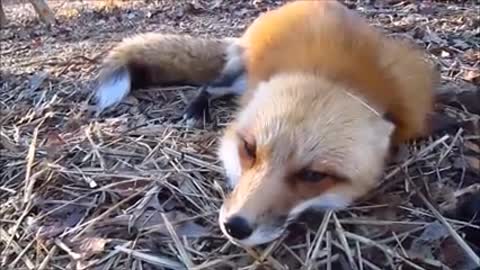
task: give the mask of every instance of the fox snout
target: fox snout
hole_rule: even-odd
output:
[[[233,243],[248,246],[263,244],[274,240],[280,236],[284,231],[289,223],[286,216],[276,216],[276,218],[272,217],[263,223],[258,223],[251,220],[248,216],[237,213],[221,218],[220,226],[222,231]]]
[[[279,175],[276,177],[260,177],[250,176],[247,178],[242,177],[238,184],[224,202],[220,210],[219,219],[219,224],[222,231],[227,238],[236,244],[244,246],[251,246],[258,245],[273,241],[281,236],[292,222],[306,209],[313,207],[327,209],[336,209],[345,207],[351,202],[347,197],[343,196],[343,188],[348,188],[340,185],[328,191],[322,192],[317,196],[313,196],[296,190],[292,191],[292,187],[288,183],[292,180]]]
[[[224,204],[221,209],[219,221],[221,230],[233,243],[245,246],[250,246],[257,245],[272,241],[279,237],[284,231],[288,223],[288,216],[280,213],[275,213],[266,209],[260,212],[255,212],[247,211],[246,208],[234,210],[228,207],[228,204]]]
[[[282,232],[287,219],[285,214],[288,210],[289,206],[286,200],[276,205],[272,203],[279,200],[278,196],[285,193],[281,185],[270,185],[277,181],[274,180],[281,176],[270,173],[263,173],[259,169],[258,171],[244,174],[240,182],[226,199],[220,211],[219,223],[223,233],[234,242],[246,245],[252,245],[270,241],[276,237]]]
[[[225,220],[224,222],[223,220],[223,225],[227,234],[236,239],[241,240],[248,238],[252,233],[253,231],[253,227],[249,221],[244,217],[240,215],[233,215]]]

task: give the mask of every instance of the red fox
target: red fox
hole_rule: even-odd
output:
[[[282,235],[288,225],[307,209],[343,209],[375,187],[382,175],[391,147],[427,134],[427,115],[433,108],[433,91],[438,75],[434,67],[425,60],[420,50],[405,42],[389,38],[372,27],[357,14],[335,1],[293,1],[259,16],[240,37],[212,39],[187,36],[147,33],[125,40],[116,46],[105,59],[96,94],[99,113],[120,102],[133,89],[159,84],[191,84],[201,86],[198,94],[186,109],[184,117],[192,125],[208,111],[208,101],[220,96],[230,95],[239,96],[239,108],[220,141],[218,155],[232,190],[220,209],[219,224],[221,230],[229,240],[238,245],[251,246],[270,242]]]

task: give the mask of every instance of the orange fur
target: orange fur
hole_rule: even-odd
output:
[[[411,45],[388,39],[371,27],[361,18],[336,1],[294,1],[261,16],[248,28],[242,40],[247,52],[247,67],[249,75],[250,90],[254,90],[258,82],[268,80],[273,74],[303,71],[320,75],[342,83],[357,90],[360,95],[384,109],[394,120],[397,126],[394,136],[394,143],[400,143],[424,134],[426,130],[426,115],[432,108],[432,90],[436,80],[433,67],[424,61],[420,52]],[[248,101],[252,93],[246,94],[244,103]]]

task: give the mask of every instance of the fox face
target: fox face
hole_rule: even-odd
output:
[[[379,115],[377,111],[355,96],[351,95],[351,90],[313,75],[299,74],[279,74],[257,86],[243,110],[239,112],[236,120],[225,132],[220,144],[219,157],[223,164],[226,175],[233,190],[226,199],[220,210],[219,221],[222,232],[234,243],[246,246],[252,246],[272,241],[282,235],[286,227],[305,210],[312,207],[319,209],[338,209],[346,207],[373,187],[382,173],[394,126]]]

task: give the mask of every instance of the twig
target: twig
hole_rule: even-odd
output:
[[[400,255],[398,253],[391,249],[387,246],[378,243],[365,237],[349,232],[344,232],[345,236],[350,239],[355,240],[367,245],[371,245],[376,247],[391,256],[401,260],[410,266],[416,269],[424,269],[424,268],[414,263]]]
[[[47,255],[37,269],[40,270],[46,269],[47,266],[48,268],[48,265],[51,259],[56,252],[57,250],[57,246],[53,246],[50,250]]]
[[[350,266],[355,270],[359,269],[358,268],[353,258],[353,255],[350,249],[349,249],[347,241],[345,237],[345,231],[338,220],[338,219],[334,213],[333,218],[336,228],[337,234],[339,238],[341,243],[344,246],[345,250],[344,248],[348,261],[349,259]]]
[[[449,223],[431,203],[427,199],[411,180],[409,180],[411,185],[415,188],[417,194],[428,208],[439,221],[444,225],[458,245],[459,245],[476,265],[480,267],[480,258],[471,248]]]
[[[35,269],[35,267],[34,265],[27,256],[20,256],[25,252],[21,250],[21,248],[16,242],[12,241],[11,244],[13,248],[19,255],[18,255],[17,259],[20,258],[24,261],[25,264],[28,269]],[[4,242],[9,240],[5,240],[10,238],[8,233],[2,228],[0,228],[0,240]],[[1,264],[2,267],[6,261],[2,261]],[[4,249],[4,251],[7,251],[7,249]],[[13,263],[10,265],[14,265]]]
[[[194,267],[194,265],[179,238],[175,230],[171,224],[167,217],[164,213],[161,213],[161,216],[171,237],[174,242],[177,249],[180,254],[182,261],[187,267],[188,268]]]
[[[17,256],[10,264],[9,267],[15,267],[18,262],[22,259],[25,259],[24,256],[28,251],[35,241],[32,240],[27,246],[25,246],[22,250]],[[32,269],[34,269],[34,266],[32,262],[29,262],[28,257],[26,262],[27,268]]]
[[[137,251],[130,249],[120,245],[116,245],[118,246],[115,246],[115,250],[120,251],[136,258],[150,263],[157,266],[170,268],[171,269],[176,269],[180,270],[185,269],[189,269],[182,264],[178,262],[168,258],[157,256],[152,255]]]
[[[20,216],[16,222],[16,223],[12,229],[12,232],[8,240],[5,245],[4,249],[0,254],[1,255],[5,254],[7,252],[10,245],[15,237],[15,235],[17,231],[21,224],[32,208],[32,201],[29,201],[24,207],[24,209],[21,216]]]
[[[328,261],[327,266],[327,270],[331,270],[332,268],[332,256],[331,247],[332,249],[331,242],[331,234],[328,230],[326,236],[326,248],[328,253],[327,254],[327,259]]]
[[[79,239],[81,235],[82,235],[93,227],[97,221],[101,220],[106,217],[112,212],[125,203],[129,201],[133,198],[144,192],[148,187],[149,186],[145,186],[145,187],[135,192],[131,195],[114,205],[98,216],[84,223],[76,228],[78,230],[83,227],[85,227],[71,239],[73,240],[71,241],[75,241]]]
[[[307,269],[310,270],[314,265],[314,261],[320,249],[321,244],[323,240],[324,235],[327,230],[328,225],[333,212],[332,210],[328,210],[325,214],[325,215],[320,226],[317,231],[313,246],[311,246],[307,252],[307,257],[306,255],[307,261],[306,260]]]
[[[23,203],[26,204],[30,201],[31,201],[31,196],[33,188],[35,181],[31,178],[31,174],[34,161],[37,142],[37,139],[39,130],[39,126],[37,126],[34,130],[32,137],[32,141],[31,141],[27,156],[27,160],[25,178],[25,189]]]

